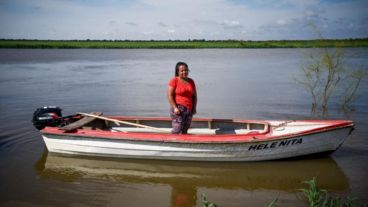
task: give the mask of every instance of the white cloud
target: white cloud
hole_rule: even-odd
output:
[[[277,24],[282,26],[287,24],[287,21],[283,19],[278,19],[280,20],[277,20],[276,24],[277,22]]]
[[[138,25],[134,22],[125,22],[126,25],[132,26],[136,26]]]
[[[225,20],[219,23],[226,28],[242,28],[242,26],[239,21],[233,21],[235,20],[231,21]]]
[[[168,25],[162,22],[159,22],[158,25],[162,27],[168,27]]]

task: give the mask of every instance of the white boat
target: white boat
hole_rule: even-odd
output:
[[[68,125],[61,127],[54,124],[47,126],[40,131],[47,148],[50,152],[67,154],[130,158],[176,160],[207,161],[257,161],[281,159],[320,153],[328,153],[337,150],[351,133],[353,129],[353,122],[349,120],[245,120],[194,118],[188,134],[170,134],[171,119],[167,118],[112,116],[104,117],[97,115],[80,113],[77,115],[68,117]]]

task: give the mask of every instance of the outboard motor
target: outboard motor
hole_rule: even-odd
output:
[[[40,130],[46,127],[47,126],[54,126],[52,127],[58,126],[62,123],[63,119],[61,111],[62,111],[62,109],[56,106],[46,106],[39,108],[34,112],[32,121],[34,126],[39,130]]]

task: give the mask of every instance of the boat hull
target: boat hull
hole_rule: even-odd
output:
[[[281,159],[302,156],[312,154],[334,151],[338,149],[351,132],[353,126],[345,126],[324,131],[320,131],[313,133],[301,134],[284,138],[280,137],[275,139],[260,140],[237,142],[185,142],[165,141],[139,140],[126,138],[122,139],[115,139],[87,136],[75,136],[71,133],[62,135],[58,134],[43,133],[43,139],[49,152],[66,154],[98,156],[128,158],[175,160],[206,161],[257,161]]]

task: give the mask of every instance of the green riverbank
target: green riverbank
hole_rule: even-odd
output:
[[[169,40],[165,41],[158,41],[154,40],[148,41],[112,40],[10,40],[4,39],[0,40],[0,48],[75,48],[100,48],[123,49],[137,49],[141,48],[164,49],[209,48],[302,48],[325,47],[368,47],[368,38],[362,39],[342,39],[336,40],[332,39],[320,40],[291,40],[269,41],[251,41],[229,40],[217,41],[203,40],[173,41]]]

